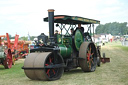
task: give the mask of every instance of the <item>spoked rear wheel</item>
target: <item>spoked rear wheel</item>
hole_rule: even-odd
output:
[[[83,71],[88,72],[90,72],[95,71],[97,63],[97,59],[96,48],[94,44],[94,43],[88,42],[86,42],[82,43],[82,44],[80,48],[79,55],[80,58],[84,58],[79,60],[80,67],[81,67]]]
[[[28,76],[30,79],[34,79],[34,76],[36,80],[55,80],[59,79],[62,75],[64,71],[64,67],[63,66],[64,62],[61,56],[59,55],[61,54],[56,54],[49,52],[45,52],[43,53],[37,53],[39,54],[35,56],[37,57],[33,57],[35,58],[33,62],[29,62],[33,65],[32,67],[33,69],[27,70],[25,68],[25,72],[26,76]],[[30,65],[29,64],[28,58],[32,58],[30,57],[33,56],[31,52],[31,55],[29,54],[25,61],[24,66],[25,67],[29,67],[26,65]],[[33,77],[29,77],[29,76],[33,75]],[[40,69],[35,69],[33,68],[38,68]],[[32,71],[33,73],[30,72]]]
[[[6,57],[4,61],[4,64],[3,64],[6,70],[7,69],[8,69],[12,67],[12,56],[10,48],[9,50],[8,48],[5,52],[5,57]]]

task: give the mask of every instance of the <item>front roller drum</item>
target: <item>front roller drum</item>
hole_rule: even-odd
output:
[[[39,54],[40,53],[30,53],[26,59],[25,59],[24,63],[24,67],[29,68],[33,68],[34,67],[34,63],[35,59]],[[27,77],[33,80],[34,80],[38,79],[35,74],[35,70],[29,69],[24,69],[24,71]]]
[[[89,42],[83,42],[80,47],[79,54],[80,59],[79,60],[79,64],[83,71],[86,72],[91,72],[95,71],[97,63],[97,53],[96,48],[94,44],[95,43]]]
[[[64,62],[62,58],[59,53],[55,54],[50,52],[45,52],[41,53],[30,53],[26,59],[24,63],[24,67],[23,68],[25,73],[27,77],[33,80],[55,80],[59,79],[62,75],[64,71]]]

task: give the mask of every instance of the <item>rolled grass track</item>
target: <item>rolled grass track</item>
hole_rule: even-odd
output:
[[[128,85],[128,47],[123,47],[120,42],[114,42],[112,43],[108,43],[104,46],[102,46],[101,54],[105,52],[106,56],[110,58],[110,63],[102,64],[101,63],[101,67],[97,67],[95,72],[85,72],[85,73],[79,68],[72,70],[68,72],[65,72],[61,78],[61,79],[54,81],[43,81],[31,80],[26,77],[24,73],[24,70],[20,68],[23,66],[24,59],[18,59],[20,60],[16,61],[16,65],[14,67],[13,65],[11,69],[4,69],[4,67],[2,66],[0,66],[0,85]]]

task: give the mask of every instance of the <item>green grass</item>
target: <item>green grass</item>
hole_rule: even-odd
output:
[[[115,47],[118,47],[122,49],[123,50],[124,50],[128,51],[128,46],[122,46],[122,43],[119,41],[115,42],[110,43],[112,42],[106,43],[107,46]]]
[[[101,67],[97,67],[95,72],[84,72],[80,69],[82,68],[75,69],[71,71],[67,72],[65,72],[61,78],[61,79],[54,81],[43,81],[31,80],[26,77],[24,73],[24,70],[20,68],[24,65],[23,64],[24,60],[22,59],[16,61],[16,65],[14,66],[10,69],[4,69],[4,67],[2,66],[0,66],[0,85],[128,85],[128,56],[127,48],[126,46],[126,50],[123,46],[122,47],[120,42],[114,42],[112,43],[108,43],[104,46],[102,46],[102,53],[106,52],[106,57],[109,57],[111,62],[110,63],[102,64],[101,63]]]
[[[102,52],[105,52],[107,57],[110,57],[111,61],[110,63],[112,63],[107,67],[109,67],[109,71],[107,72],[111,73],[111,77],[113,77],[112,81],[114,82],[114,78],[115,79],[118,85],[128,85],[128,80],[127,82],[128,78],[128,70],[127,72],[128,68],[127,69],[128,65],[128,55],[127,57],[128,53],[128,47],[123,46],[122,47],[121,42],[112,42],[114,43],[109,43],[102,47]]]
[[[128,51],[128,47],[124,46],[116,46],[118,47],[125,51]]]

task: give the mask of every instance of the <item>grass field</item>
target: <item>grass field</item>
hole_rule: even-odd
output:
[[[104,47],[103,45],[102,48],[101,52],[104,53],[104,52],[106,53],[106,57],[110,57],[110,63],[102,64],[101,63],[101,67],[97,67],[95,72],[88,72],[84,73],[80,68],[73,70],[69,72],[65,72],[61,78],[61,79],[54,81],[34,81],[29,79],[25,76],[24,72],[21,68],[23,65],[24,59],[19,59],[21,60],[16,61],[16,65],[14,66],[10,69],[4,69],[4,67],[2,66],[0,66],[0,85],[128,85],[128,47],[123,47],[120,42],[115,42],[111,43],[107,43]]]

